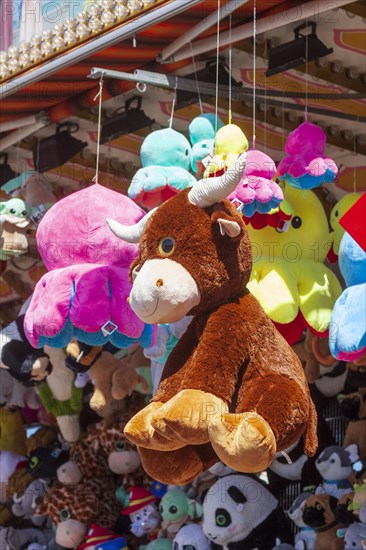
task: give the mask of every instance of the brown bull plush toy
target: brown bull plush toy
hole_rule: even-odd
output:
[[[187,315],[195,316],[167,360],[159,387],[150,404],[132,418],[125,428],[125,435],[138,446],[144,468],[153,478],[166,483],[185,484],[219,460],[240,472],[258,472],[268,467],[277,452],[288,448],[304,435],[306,453],[312,457],[317,448],[316,413],[300,361],[290,347],[278,332],[257,301],[246,288],[252,268],[251,243],[242,217],[226,198],[237,186],[246,162],[243,154],[234,166],[222,176],[199,181],[193,188],[182,191],[150,213],[135,226],[126,227],[112,220],[106,220],[112,231],[124,241],[140,243],[140,255],[131,266],[132,290],[128,301],[136,314],[146,323],[173,323]]]

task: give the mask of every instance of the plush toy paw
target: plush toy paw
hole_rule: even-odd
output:
[[[249,473],[255,473],[266,469],[271,463],[274,457],[276,450],[276,440],[272,430],[267,422],[259,414],[252,412],[245,412],[247,413],[226,414],[220,417],[215,417],[211,422],[208,428],[211,443],[220,460],[230,467],[240,472]]]
[[[153,402],[136,414],[126,425],[124,429],[124,432],[128,440],[141,447],[157,450],[172,450],[179,449],[184,446],[184,443],[170,440],[170,439],[159,434],[152,425],[152,419],[154,415],[164,404],[160,402]]]
[[[209,442],[208,426],[215,417],[220,417],[228,411],[228,407],[224,401],[215,395],[197,390],[187,390],[181,391],[156,411],[153,416],[152,425],[159,434],[167,438],[185,442],[186,444],[197,445],[203,444]]]
[[[201,459],[194,449],[188,446],[186,446],[180,449],[171,451],[155,451],[151,449],[143,448],[139,447],[138,450],[141,460],[143,468],[151,478],[168,485],[184,485],[193,481],[198,475],[202,473],[204,469],[204,465]]]

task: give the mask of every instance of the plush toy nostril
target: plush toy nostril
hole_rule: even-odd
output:
[[[159,288],[163,286],[164,284],[164,283],[163,279],[157,279],[156,282],[156,286]]]

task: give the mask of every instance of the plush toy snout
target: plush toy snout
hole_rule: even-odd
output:
[[[359,415],[361,404],[361,400],[362,396],[359,394],[352,394],[348,396],[341,394],[337,398],[339,403],[342,414],[347,418],[352,421],[359,419]],[[366,395],[362,398],[365,402]]]
[[[77,520],[69,519],[58,525],[56,532],[56,538],[55,536],[56,543],[65,548],[72,549],[77,548],[83,541],[87,534],[87,529],[86,525]]]
[[[82,474],[77,464],[73,461],[69,461],[61,465],[57,470],[57,477],[60,482],[64,484],[78,484],[82,479]]]
[[[115,452],[110,453],[108,460],[108,464],[111,471],[116,474],[121,475],[126,475],[134,472],[141,465],[141,461],[139,455],[136,451],[130,450],[129,451]]]

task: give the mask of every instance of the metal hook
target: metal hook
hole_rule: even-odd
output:
[[[146,91],[147,87],[145,83],[141,82],[137,82],[136,84],[136,88],[140,93],[144,93]]]

